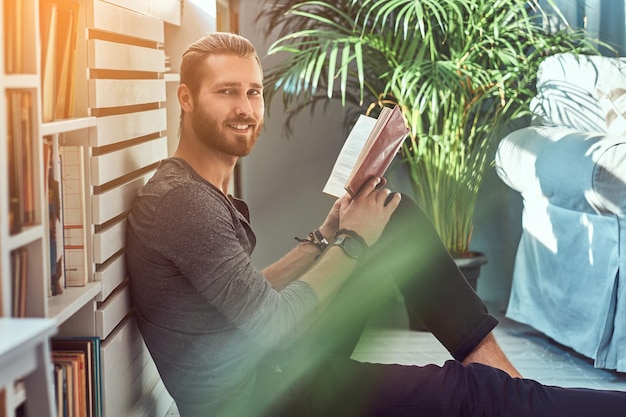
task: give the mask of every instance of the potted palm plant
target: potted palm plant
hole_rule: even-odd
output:
[[[280,62],[267,70],[268,103],[281,94],[286,112],[293,115],[322,101],[339,98],[346,107],[347,121],[354,120],[354,113],[375,113],[388,102],[399,105],[411,131],[402,148],[400,158],[406,166],[417,201],[432,220],[446,246],[455,258],[469,257],[477,192],[491,159],[489,151],[509,121],[528,112],[538,65],[545,56],[564,51],[586,53],[592,47],[582,31],[569,28],[554,4],[550,16],[536,1],[516,0],[334,0],[322,1],[272,0],[267,2],[258,18],[271,30],[279,30],[279,36],[267,53],[280,57]]]

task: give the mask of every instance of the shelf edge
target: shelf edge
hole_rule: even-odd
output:
[[[40,133],[43,136],[50,135],[84,129],[96,126],[97,121],[95,117],[81,117],[79,118],[73,118],[43,123],[41,126]]]
[[[63,323],[72,316],[90,301],[94,299],[101,290],[101,282],[97,281],[88,283],[83,287],[66,287],[63,294],[48,297],[48,317],[56,320],[59,325]]]

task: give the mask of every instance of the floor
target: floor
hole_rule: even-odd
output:
[[[556,343],[529,327],[507,319],[495,307],[489,310],[499,318],[500,324],[494,332],[499,343],[513,364],[525,378],[534,379],[548,385],[557,385],[567,387],[582,387],[626,391],[626,373],[618,373],[594,368],[592,362],[569,349]],[[441,364],[450,358],[449,354],[429,332],[410,332],[406,330],[406,317],[400,308],[392,307],[390,315],[382,320],[372,320],[354,353],[353,358],[372,362],[412,364],[422,365],[429,363]],[[179,417],[176,407],[172,406],[166,417]]]

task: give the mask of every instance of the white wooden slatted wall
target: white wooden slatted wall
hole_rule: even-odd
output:
[[[179,1],[88,0],[86,5],[87,39],[88,104],[91,116],[97,116],[97,124],[89,140],[88,153],[89,164],[92,240],[91,273],[94,280],[100,280],[102,287],[95,315],[96,332],[102,341],[103,390],[104,412],[106,417],[150,415],[164,415],[171,403],[137,329],[131,309],[124,254],[126,216],[137,190],[150,178],[159,161],[167,156],[166,86],[163,74],[165,70],[164,41],[164,18],[157,16],[169,7],[177,6],[180,15]]]

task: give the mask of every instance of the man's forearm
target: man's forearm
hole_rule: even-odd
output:
[[[287,286],[288,284],[302,276],[313,264],[320,253],[319,249],[315,245],[305,242],[299,244],[280,259],[262,270],[263,274],[275,290],[280,290]]]

